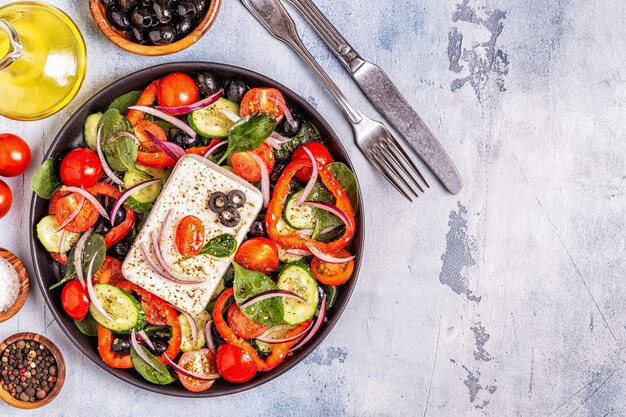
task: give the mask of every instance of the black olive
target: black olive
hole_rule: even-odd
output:
[[[262,237],[266,236],[265,227],[265,222],[262,220],[257,220],[252,223],[249,233],[252,237]]]
[[[196,6],[192,3],[188,1],[182,1],[175,9],[176,13],[183,19],[188,19],[188,20],[192,19],[196,16],[197,12]]]
[[[107,255],[112,257],[121,261],[124,260],[130,249],[131,245],[128,241],[122,240],[117,243],[111,247],[107,250]]]
[[[207,0],[189,0],[195,5],[197,12],[197,14],[200,15],[204,14],[208,8],[209,1]]]
[[[182,37],[186,35],[192,31],[194,26],[193,25],[191,21],[186,19],[179,19],[181,20],[177,20],[174,26],[176,31],[177,35]]]
[[[119,336],[114,339],[111,345],[112,350],[117,353],[121,353],[128,354],[130,351],[132,344],[131,346],[130,336]]]
[[[152,349],[148,347],[151,353],[156,356],[161,356],[166,351],[168,347],[168,343],[165,342],[161,340],[151,340],[152,343],[154,347],[154,349]]]
[[[106,221],[103,217],[99,217],[99,218],[94,227],[93,232],[96,233],[103,235],[107,233],[110,229],[110,225],[108,221]]]
[[[226,209],[228,200],[227,201],[227,196],[223,193],[218,191],[212,193],[209,199],[209,209],[214,212],[218,214],[222,212]]]
[[[227,209],[218,214],[218,218],[221,224],[227,227],[234,227],[239,224],[241,220],[241,216],[238,210],[232,207],[228,207]]]
[[[133,23],[139,28],[146,28],[151,26],[156,19],[155,15],[152,10],[144,7],[139,7],[134,9],[131,16]]]
[[[199,141],[198,137],[194,138],[182,130],[179,130],[173,137],[174,142],[180,146],[185,149],[196,146]]]
[[[286,164],[282,163],[277,163],[274,167],[270,174],[270,183],[273,184],[277,183],[279,178],[283,171],[286,166]]]
[[[134,42],[140,44],[145,44],[147,41],[145,33],[142,29],[132,26],[128,34],[130,39]]]
[[[151,42],[156,45],[165,45],[169,44],[173,42],[176,36],[175,29],[171,26],[167,25],[151,29],[148,33],[148,36]]]
[[[138,2],[137,0],[117,0],[118,5],[125,11],[128,11],[132,9],[137,6]]]
[[[285,117],[282,122],[278,128],[279,132],[286,137],[293,137],[297,134],[301,127],[302,123],[302,119],[294,114],[293,123],[289,123],[289,121]]]
[[[130,27],[130,22],[125,12],[117,7],[112,7],[106,10],[106,18],[109,23],[115,28],[122,31],[127,31]]]
[[[209,96],[214,94],[221,88],[215,76],[208,72],[199,72],[196,77],[196,84],[201,94],[205,96]]]
[[[228,193],[227,198],[228,205],[235,208],[239,208],[243,207],[246,201],[246,198],[245,193],[240,190],[233,190]]]
[[[124,221],[126,216],[124,207],[120,207],[115,214],[115,218],[111,220],[111,226],[115,226],[119,224],[123,221]]]
[[[155,0],[153,4],[153,9],[155,13],[156,18],[160,23],[165,24],[169,23],[173,16],[171,5],[169,0]]]
[[[226,97],[230,100],[239,103],[249,88],[242,80],[231,80],[226,86]]]
[[[116,0],[101,0],[101,3],[106,7],[110,7],[116,4]]]

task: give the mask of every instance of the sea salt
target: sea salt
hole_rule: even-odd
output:
[[[14,267],[5,258],[0,258],[0,313],[1,313],[7,310],[16,302],[19,291],[19,277]]]

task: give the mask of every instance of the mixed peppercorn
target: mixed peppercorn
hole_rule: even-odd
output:
[[[50,350],[40,342],[20,340],[8,346],[3,352],[1,358],[1,368],[2,388],[14,398],[23,402],[32,402],[44,399],[49,394],[56,384],[58,371],[56,360]]]

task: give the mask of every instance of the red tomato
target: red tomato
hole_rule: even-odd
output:
[[[31,152],[28,145],[24,140],[17,136],[12,134],[7,133],[5,134],[0,134],[0,176],[9,177],[14,177],[23,173],[29,165],[31,158]]]
[[[172,73],[162,79],[157,94],[157,101],[160,106],[169,107],[185,106],[197,102],[199,97],[198,90],[194,80],[190,77],[181,73]]]
[[[236,304],[232,304],[228,311],[228,324],[235,334],[245,339],[253,339],[261,335],[270,328],[264,324],[257,323],[246,316],[239,308]]]
[[[103,175],[104,171],[96,152],[90,149],[79,148],[73,150],[66,155],[61,163],[60,172],[62,182],[68,186],[74,186],[86,188],[93,187]]]
[[[247,181],[261,181],[261,169],[257,161],[246,152],[241,152],[239,153],[234,153],[231,158],[231,163],[236,174]],[[268,175],[272,170],[275,163],[274,152],[268,144],[264,142],[252,152],[261,158],[265,164],[268,170]]]
[[[70,223],[66,225],[64,229],[71,232],[78,233],[84,232],[94,226],[99,217],[99,213],[91,203],[86,200],[83,206],[79,213]],[[84,197],[77,193],[71,193],[61,198],[56,202],[55,209],[55,213],[57,221],[60,225],[70,216],[79,205],[83,201]]]
[[[265,274],[269,274],[277,268],[279,264],[279,259],[278,250],[276,244],[267,238],[261,237],[256,237],[243,242],[238,249],[235,255],[234,260],[243,267],[247,269],[257,271]]]
[[[277,125],[284,118],[284,112],[277,103],[267,97],[270,97],[283,103],[285,103],[285,99],[280,91],[274,88],[252,88],[243,97],[240,108],[240,116],[242,117],[257,112],[267,113],[275,117]]]
[[[345,263],[331,263],[323,261],[316,257],[314,257],[311,263],[310,267],[316,279],[326,285],[335,286],[342,284],[348,280],[352,275],[354,268],[354,260],[351,260]],[[339,258],[352,256],[347,251],[342,250],[335,255],[335,256]]]
[[[134,126],[134,130],[140,142],[137,158],[137,162],[146,166],[161,168],[168,168],[174,166],[176,162],[163,152],[158,147],[147,134],[148,131],[153,134],[162,141],[168,141],[165,131],[160,126],[153,122],[141,118]]]
[[[71,280],[63,288],[61,296],[61,302],[64,310],[73,320],[82,320],[87,314],[89,306],[89,299],[87,291],[78,280]]]
[[[178,364],[186,370],[199,375],[207,376],[218,372],[216,362],[216,354],[208,349],[204,348],[196,351],[189,351],[183,354],[180,359]],[[179,374],[179,379],[180,381],[186,389],[192,392],[200,392],[208,390],[213,385],[214,380],[207,381],[194,378],[181,374]]]
[[[249,380],[257,373],[257,367],[253,360],[248,353],[239,347],[231,344],[224,344],[219,346],[217,353],[217,368],[222,377],[228,381],[236,383],[244,382]]]
[[[307,149],[311,152],[318,163],[322,165],[326,165],[334,161],[333,160],[329,152],[325,146],[317,142],[308,142],[297,148],[292,155],[291,161],[294,161],[303,159],[310,160],[310,158],[303,148]],[[297,179],[303,182],[308,182],[312,174],[312,168],[307,167],[299,170],[296,174]]]
[[[204,226],[201,220],[197,216],[189,215],[180,220],[177,226],[175,243],[181,255],[185,257],[190,257],[196,255],[202,248],[204,244],[205,236]]]
[[[9,211],[12,205],[12,193],[10,188],[7,183],[0,179],[0,218],[4,217]]]
[[[93,282],[101,284],[113,284],[125,278],[122,273],[122,262],[110,256],[106,256],[103,263],[101,267],[93,277]]]

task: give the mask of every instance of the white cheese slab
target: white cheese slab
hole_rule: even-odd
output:
[[[122,272],[127,279],[179,308],[192,314],[197,314],[205,308],[233,257],[219,258],[208,255],[199,255],[173,266],[182,279],[193,281],[204,278],[204,282],[197,284],[181,284],[166,280],[154,271],[146,261],[140,247],[140,243],[145,243],[151,252],[151,256],[155,259],[150,236],[151,231],[159,234],[164,226],[167,213],[172,209],[172,215],[168,229],[164,230],[161,245],[165,259],[171,264],[181,256],[175,244],[175,231],[179,220],[188,215],[193,215],[201,219],[205,228],[205,242],[216,236],[226,233],[234,235],[239,246],[261,209],[263,201],[261,192],[243,179],[198,155],[186,155],[179,160],[124,261]],[[207,207],[211,192],[220,191],[226,194],[233,189],[238,189],[245,193],[247,202],[239,211],[241,215],[241,222],[233,228],[226,227],[219,222],[217,215]]]

